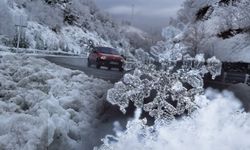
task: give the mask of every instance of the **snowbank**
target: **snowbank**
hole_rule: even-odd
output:
[[[111,150],[125,150],[129,149],[133,150],[137,149],[150,150],[160,150],[164,149],[169,150],[212,150],[210,149],[219,150],[234,150],[239,149],[246,150],[250,149],[250,145],[249,141],[250,135],[250,114],[242,111],[241,103],[234,97],[232,93],[224,91],[223,93],[219,93],[210,89],[211,90],[206,91],[206,95],[197,98],[196,102],[199,103],[200,109],[199,109],[189,117],[185,117],[181,119],[170,122],[162,122],[152,127],[144,125],[144,121],[138,119],[140,115],[136,115],[137,117],[132,121],[128,122],[126,131],[117,131],[116,136],[110,136],[105,139],[104,144],[100,149]]]
[[[64,149],[78,149],[84,147],[86,134],[90,137],[91,129],[96,122],[97,113],[101,108],[105,98],[106,89],[108,89],[111,85],[104,81],[87,77],[88,76],[79,71],[74,71],[57,66],[46,61],[45,60],[22,56],[9,56],[7,55],[0,58],[0,143],[0,149],[8,150],[13,149],[25,150]]]
[[[236,97],[240,99],[246,111],[250,112],[250,91],[249,93],[250,89],[250,86],[246,85],[247,84],[239,83],[241,84],[236,84],[229,87],[228,90],[232,91],[235,95]]]

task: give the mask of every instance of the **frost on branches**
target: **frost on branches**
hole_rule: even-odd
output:
[[[180,53],[174,53],[166,60],[156,64],[149,55],[141,50],[137,50],[136,53],[137,61],[131,65],[131,64],[124,67],[128,69],[135,68],[132,73],[125,74],[123,80],[115,84],[113,88],[108,91],[107,100],[114,105],[118,105],[123,113],[125,113],[130,101],[138,108],[142,109],[157,120],[162,119],[174,119],[174,117],[182,114],[191,112],[196,109],[196,105],[194,102],[196,95],[200,95],[204,92],[203,85],[203,78],[205,74],[210,73],[213,79],[221,73],[221,67],[222,65],[220,61],[214,57],[205,60],[204,55],[202,54],[196,55],[194,58],[187,54],[183,55]],[[144,99],[149,97],[153,100],[149,103],[145,103]],[[156,95],[152,94],[156,91]]]

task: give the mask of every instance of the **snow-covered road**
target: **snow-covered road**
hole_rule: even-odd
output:
[[[45,56],[41,58],[44,58],[51,62],[61,66],[75,70],[79,70],[84,72],[85,73],[89,76],[93,76],[93,77],[102,79],[114,83],[120,80],[124,74],[125,73],[120,72],[116,69],[108,70],[105,68],[97,69],[94,67],[87,67],[87,60],[86,58],[76,57],[70,57],[64,56],[66,57],[49,56]]]

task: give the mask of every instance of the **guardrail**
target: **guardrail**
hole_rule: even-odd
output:
[[[226,72],[221,72],[223,73],[219,76],[217,76],[215,80],[212,80],[211,76],[209,75],[207,75],[204,79],[205,81],[214,82],[225,84],[234,84],[243,83],[248,85],[249,87],[250,85],[250,75],[246,73],[242,73]],[[127,60],[126,62],[126,66],[129,70],[130,67],[132,71],[132,67],[133,69],[135,65],[136,66],[138,62],[130,60]]]
[[[59,51],[58,49],[58,51],[42,50],[27,48],[28,49],[24,48],[16,48],[12,47],[0,46],[0,51],[5,52],[7,52],[19,54],[31,54],[35,55],[39,54],[46,55],[52,55],[69,56],[87,56],[87,52],[85,53],[79,54],[81,55],[69,52]]]
[[[222,75],[221,75],[217,77],[216,78],[215,80],[211,80],[211,78],[210,77],[206,77],[205,80],[208,81],[221,83],[226,84],[235,84],[242,83],[246,84],[250,86],[250,76],[249,74],[241,73],[225,72],[223,72]]]
[[[246,74],[245,82],[244,83],[249,85],[250,87],[250,75]]]

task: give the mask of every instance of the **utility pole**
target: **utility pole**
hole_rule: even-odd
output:
[[[18,34],[17,32],[18,36],[17,34],[17,48],[16,46],[17,50],[18,50],[20,46],[20,42],[22,33],[22,30],[23,32],[26,27],[26,26],[19,25],[15,25],[17,29]]]
[[[21,35],[20,30],[20,26],[17,26],[18,37],[17,42],[17,51],[19,49],[20,45],[20,37]]]
[[[19,49],[20,45],[20,43],[22,31],[24,32],[24,29],[28,26],[26,25],[27,21],[28,20],[24,19],[26,17],[19,15],[21,16],[17,16],[16,19],[16,25],[15,25],[17,29],[17,33],[18,31],[17,36],[17,47],[16,45],[17,51]]]

